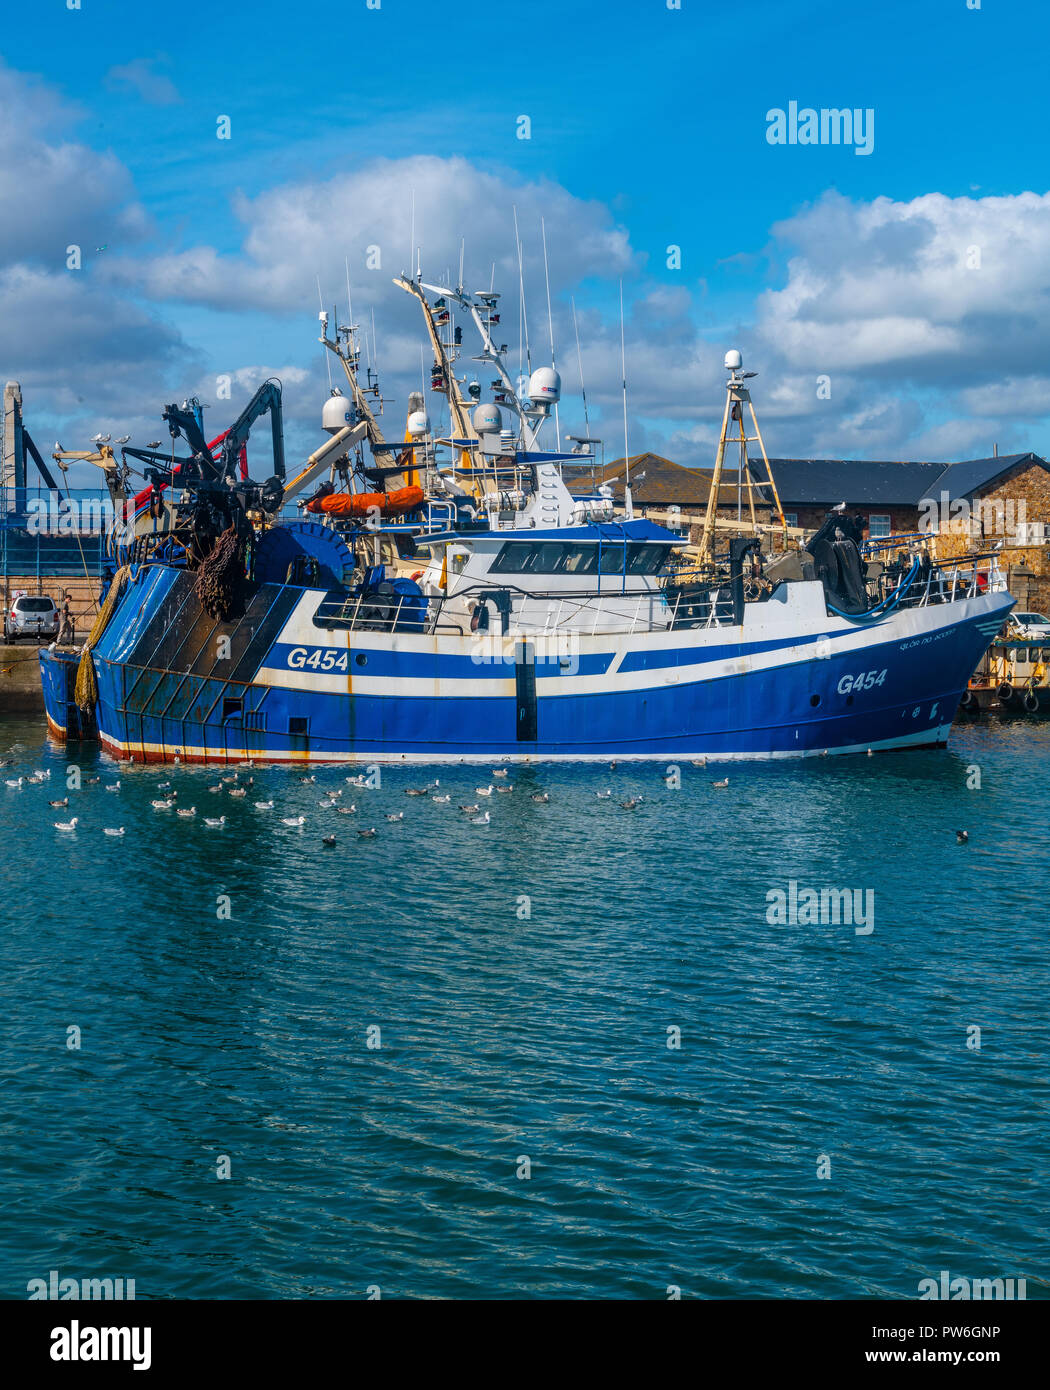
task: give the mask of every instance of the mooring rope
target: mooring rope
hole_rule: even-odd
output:
[[[104,632],[117,605],[124,583],[130,576],[130,566],[122,566],[115,575],[109,590],[83,646],[76,679],[75,692],[76,705],[83,711],[89,712],[96,706],[98,698],[98,684],[92,654],[92,649]]]

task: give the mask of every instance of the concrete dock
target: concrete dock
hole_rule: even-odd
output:
[[[0,715],[42,712],[44,708],[39,666],[38,643],[25,640],[16,644],[0,644]]]

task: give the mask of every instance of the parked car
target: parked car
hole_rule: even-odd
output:
[[[42,637],[57,638],[60,622],[58,609],[53,599],[45,596],[23,596],[13,598],[4,619],[4,634],[6,641],[15,642],[21,637]]]
[[[1037,612],[1013,612],[1008,619],[1007,637],[1036,641],[1050,641],[1050,619]]]

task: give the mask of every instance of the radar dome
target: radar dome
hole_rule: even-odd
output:
[[[325,431],[333,435],[352,423],[351,401],[335,388],[332,393],[324,403],[322,413],[322,426]]]
[[[502,414],[498,406],[494,404],[481,404],[476,407],[472,414],[473,425],[479,435],[499,433],[502,427]]]
[[[542,402],[553,404],[560,400],[561,392],[561,377],[553,367],[540,367],[534,371],[529,379],[528,390],[528,395],[531,401],[535,404]]]
[[[410,413],[407,420],[407,431],[412,438],[421,438],[430,433],[430,422],[424,410],[417,410]]]
[[[727,370],[734,371],[739,369],[742,365],[742,356],[738,349],[731,349],[725,353],[724,365]]]

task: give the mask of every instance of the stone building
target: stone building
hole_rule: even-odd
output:
[[[1014,534],[1019,518],[1031,523],[1050,523],[1050,465],[1036,454],[1028,453],[949,463],[779,459],[769,460],[788,522],[812,530],[820,525],[831,508],[844,503],[847,511],[864,515],[871,538],[941,529],[944,523],[972,517],[978,524],[975,537]]]

